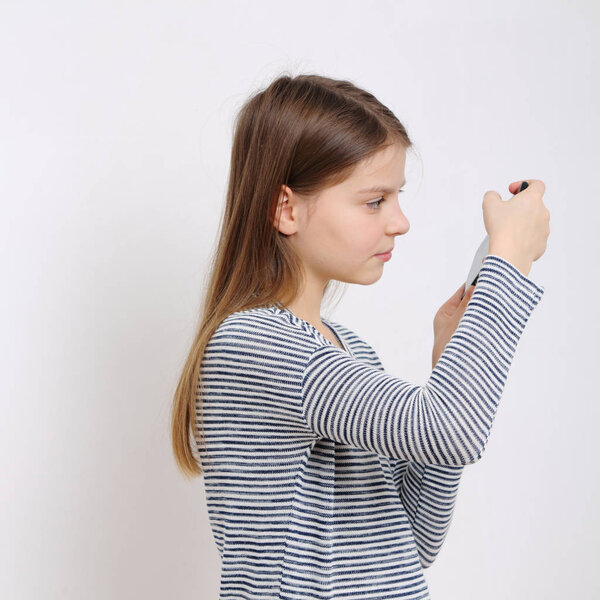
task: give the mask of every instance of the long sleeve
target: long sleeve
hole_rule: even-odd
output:
[[[487,255],[482,265],[476,287],[456,330],[445,348],[425,385],[416,385],[366,364],[331,345],[320,346],[313,351],[306,364],[301,385],[301,412],[308,428],[317,435],[388,457],[413,461],[422,465],[460,466],[473,463],[480,459],[485,448],[517,345],[529,317],[545,291],[510,263],[497,255]]]
[[[434,562],[442,546],[450,526],[458,492],[460,480],[465,466],[420,465],[411,461],[390,458],[394,482],[410,522],[422,567],[427,568]]]

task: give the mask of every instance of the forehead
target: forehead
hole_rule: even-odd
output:
[[[308,200],[307,209],[309,217],[318,210],[324,210],[333,209],[339,202],[356,201],[370,194],[377,193],[396,194],[405,183],[404,171],[406,159],[406,149],[398,143],[384,148],[371,156],[359,162],[349,176],[343,181],[327,188]]]
[[[406,158],[406,150],[399,144],[394,144],[383,149],[357,164],[356,168],[344,183],[346,188],[350,188],[358,193],[366,193],[379,192],[392,193],[404,185],[405,181],[404,173]]]

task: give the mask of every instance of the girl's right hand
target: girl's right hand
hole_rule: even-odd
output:
[[[550,214],[542,200],[546,185],[540,180],[527,180],[528,186],[525,190],[518,192],[521,181],[514,182],[509,185],[509,191],[516,195],[504,202],[497,192],[490,190],[485,193],[482,206],[484,222],[489,238],[489,253],[505,257],[512,262],[523,264],[536,261],[544,254],[550,232],[549,224]]]

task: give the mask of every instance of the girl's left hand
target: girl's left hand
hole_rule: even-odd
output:
[[[461,284],[457,291],[440,308],[436,314],[433,321],[434,335],[434,344],[432,354],[432,368],[434,368],[445,347],[454,333],[472,295],[475,285],[471,285],[464,296],[461,301],[461,296],[464,289],[464,283]]]

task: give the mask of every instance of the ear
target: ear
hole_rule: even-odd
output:
[[[298,228],[298,212],[299,208],[293,191],[287,185],[282,185],[279,195],[273,224],[280,232],[286,235],[290,235],[296,232]]]

